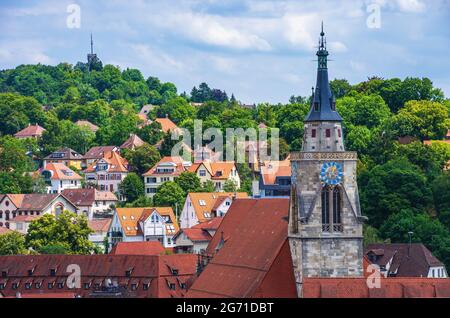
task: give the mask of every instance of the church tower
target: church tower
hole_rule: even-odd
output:
[[[302,283],[305,277],[354,277],[363,276],[363,241],[362,225],[365,218],[361,216],[356,176],[357,153],[345,151],[342,127],[342,119],[336,109],[336,102],[330,88],[328,76],[328,54],[323,24],[317,54],[318,59],[317,82],[312,98],[311,109],[304,121],[304,134],[302,151],[291,154],[292,183],[289,219],[289,241],[299,297],[302,297]]]

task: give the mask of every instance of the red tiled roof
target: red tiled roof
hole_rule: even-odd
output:
[[[213,230],[217,230],[219,227],[223,219],[223,217],[216,217],[208,221],[200,223],[192,227],[192,228],[196,229]]]
[[[86,127],[90,129],[91,131],[95,133],[99,128],[99,127],[95,125],[88,121],[84,120],[78,120],[75,124],[78,126],[82,127]]]
[[[225,243],[204,270],[188,292],[187,297],[228,297],[239,298],[256,296],[267,279],[267,275],[276,261],[278,255],[288,247],[287,242],[288,223],[287,219],[289,203],[289,199],[237,199],[233,203],[220,225],[215,235],[209,244],[207,250],[208,254],[214,254],[221,241],[222,233],[225,239]],[[292,277],[289,282],[283,282],[283,292],[286,297],[295,293],[295,283],[292,272]],[[274,284],[272,296],[275,296],[281,287]],[[281,261],[285,264],[285,270],[289,269],[286,254]]]
[[[4,227],[0,227],[0,235],[9,234],[7,233],[12,233],[13,231],[9,229]]]
[[[210,234],[207,231],[200,228],[187,228],[180,230],[193,242],[209,242],[212,238]]]
[[[44,128],[36,124],[37,125],[31,125],[18,132],[13,136],[21,138],[32,137],[38,137],[42,136],[42,135],[45,130]]]
[[[81,281],[82,285],[80,289],[69,289],[66,284],[58,292],[65,293],[70,292],[83,297],[91,297],[95,289],[94,283],[105,284],[108,279],[119,284],[123,291],[123,297],[151,298],[172,297],[183,297],[187,291],[180,284],[186,282],[196,273],[197,256],[188,254],[178,255],[113,255],[109,254],[105,255],[34,255],[0,256],[0,271],[7,271],[6,285],[2,292],[6,297],[15,296],[17,292],[39,294],[53,294],[55,289],[49,289],[47,284],[66,280],[69,274],[66,270],[70,264],[80,265]],[[31,290],[26,289],[24,285],[27,281],[40,282],[42,286],[37,289],[33,286]],[[166,280],[170,280],[175,282],[174,290],[170,290]],[[12,285],[13,280],[19,282],[19,289],[13,289]],[[56,269],[56,277],[50,277],[50,269]],[[34,268],[33,276],[29,277],[28,270]],[[136,290],[132,289],[130,284],[136,284]],[[143,284],[149,284],[147,289],[143,288]],[[90,284],[87,289],[84,284]]]
[[[133,134],[119,147],[122,149],[134,149],[143,146],[145,143],[140,137],[135,134]]]
[[[25,194],[23,198],[22,202],[18,210],[21,211],[27,210],[40,211],[47,207],[47,206],[60,195],[57,194]]]
[[[62,163],[47,163],[45,167],[42,171],[50,171],[52,172],[51,179],[54,180],[82,180],[82,177]]]
[[[423,244],[370,244],[365,251],[365,255],[368,255],[373,252],[377,257],[376,264],[381,265],[385,265],[392,259],[390,271],[396,272],[396,277],[428,277],[429,267],[437,267],[444,266],[442,262],[437,259]]]
[[[156,118],[155,121],[161,124],[162,130],[163,132],[167,133],[173,130],[178,129],[177,125],[174,123],[168,118]]]
[[[450,297],[450,279],[411,278],[386,278],[380,280],[380,288],[368,288],[367,282],[367,278],[306,278],[303,283],[303,296],[306,298],[414,298],[419,298]]]
[[[109,191],[99,191],[96,189],[91,188],[89,189],[67,189],[63,190],[62,194],[74,204],[77,206],[92,206],[95,201],[118,201],[118,200],[115,194]]]
[[[81,160],[83,156],[77,152],[71,149],[66,147],[67,148],[62,148],[55,151],[43,159],[46,160]]]
[[[128,172],[127,165],[128,167],[128,161],[124,158],[119,155],[116,151],[109,151],[104,153],[103,157],[98,160],[104,160],[108,165],[108,172],[120,172],[124,173]],[[97,168],[98,161],[89,166],[85,171],[87,173],[91,173],[96,171],[96,166]]]
[[[83,157],[83,159],[99,159],[103,158],[106,153],[109,152],[116,150],[118,148],[115,146],[98,146],[96,147],[92,147]]]
[[[177,176],[181,174],[183,172],[187,170],[187,167],[184,166],[184,162],[185,162],[182,157],[176,156],[170,157],[172,156],[165,156],[156,164],[148,171],[144,174],[142,175],[144,176],[157,175],[168,175]],[[163,173],[157,172],[157,167],[162,164],[173,164],[173,166],[176,166],[175,171],[171,173]]]
[[[149,241],[147,242],[120,242],[112,248],[110,254],[119,255],[165,255],[165,250],[162,244],[158,241]]]
[[[112,219],[110,218],[105,218],[103,219],[93,219],[88,221],[88,224],[89,228],[95,232],[100,232],[105,233],[109,231],[110,223],[111,225]]]
[[[10,222],[31,222],[41,217],[40,215],[17,215],[16,217],[12,218]]]
[[[269,161],[265,162],[263,166],[261,166],[261,175],[264,185],[274,185],[277,177],[286,177],[291,176],[291,171],[290,160],[283,161],[273,161],[269,162]]]

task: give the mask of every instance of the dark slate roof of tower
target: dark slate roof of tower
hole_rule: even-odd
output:
[[[323,23],[322,28],[321,37],[319,43],[319,49],[317,52],[318,62],[317,81],[315,90],[311,105],[310,113],[305,118],[305,122],[316,121],[342,121],[341,117],[335,108],[335,99],[330,88],[328,76],[327,58],[329,54],[326,48],[325,34],[323,30]]]

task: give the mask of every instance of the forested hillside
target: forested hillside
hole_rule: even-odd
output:
[[[287,104],[260,104],[254,109],[242,108],[236,98],[219,89],[212,89],[204,82],[187,94],[178,92],[174,83],[164,83],[155,77],[144,78],[141,72],[135,69],[124,70],[98,62],[90,73],[85,64],[79,63],[74,67],[68,63],[55,66],[35,65],[20,65],[16,69],[0,71],[0,193],[30,193],[35,185],[33,179],[25,173],[36,169],[32,159],[40,159],[61,147],[69,147],[81,153],[95,145],[120,145],[134,132],[152,146],[163,137],[157,123],[138,129],[141,120],[137,114],[144,104],[157,105],[149,116],[153,118],[169,116],[178,126],[192,129],[194,119],[203,119],[203,128],[216,127],[224,129],[229,127],[256,128],[261,123],[280,129],[280,148],[282,156],[301,148],[303,120],[309,109],[309,97],[292,96]],[[450,267],[450,174],[444,170],[450,159],[450,144],[437,141],[425,146],[423,140],[443,140],[450,126],[449,116],[450,102],[439,89],[434,87],[429,78],[386,79],[374,77],[353,86],[345,80],[333,80],[331,85],[337,99],[337,109],[344,119],[346,150],[358,151],[359,157],[358,177],[362,211],[369,219],[365,232],[366,243],[389,239],[393,242],[409,242],[409,231],[413,231],[412,242],[423,242],[438,257]],[[30,124],[39,124],[47,130],[38,142],[17,140],[11,136]],[[74,124],[77,120],[87,120],[100,128],[96,133]],[[412,142],[405,144],[398,143],[400,137],[409,137]],[[201,106],[192,106],[191,102],[205,103]],[[246,175],[247,184],[251,181],[251,175]]]

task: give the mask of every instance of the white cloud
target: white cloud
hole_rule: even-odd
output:
[[[297,15],[297,14],[287,14],[282,18],[283,26],[283,35],[288,42],[296,47],[300,47],[308,51],[312,51],[317,44],[312,36],[312,27],[317,28],[317,21],[321,21],[319,20],[316,14]]]
[[[212,60],[213,67],[218,71],[226,74],[233,75],[237,73],[237,62],[233,59],[232,58],[218,57],[216,56],[211,58]]]
[[[271,46],[267,41],[256,34],[251,32],[244,26],[245,21],[236,22],[236,20],[223,18],[219,16],[189,12],[168,14],[158,18],[158,23],[160,27],[169,28],[173,31],[180,33],[188,38],[197,42],[215,46],[225,47],[231,49],[251,49],[261,51],[267,51],[271,50]]]
[[[400,10],[404,12],[408,12],[419,13],[425,11],[426,7],[425,3],[424,3],[419,0],[397,0],[397,4]]]
[[[39,63],[44,64],[53,64],[53,60],[45,53],[44,45],[38,41],[32,40],[23,40],[19,41],[9,41],[6,43],[0,43],[0,47],[3,47],[0,50],[0,58],[1,62],[0,66],[3,67],[8,65],[31,64],[35,64]]]
[[[172,57],[167,54],[154,49],[150,46],[145,44],[131,44],[130,46],[134,53],[133,56],[137,57],[140,60],[154,65],[158,65],[163,68],[167,68],[176,69],[181,71],[183,68],[183,64],[178,60]]]
[[[337,41],[332,41],[334,42],[329,42],[329,49],[334,52],[339,53],[346,52],[348,50],[346,45],[344,43]]]

